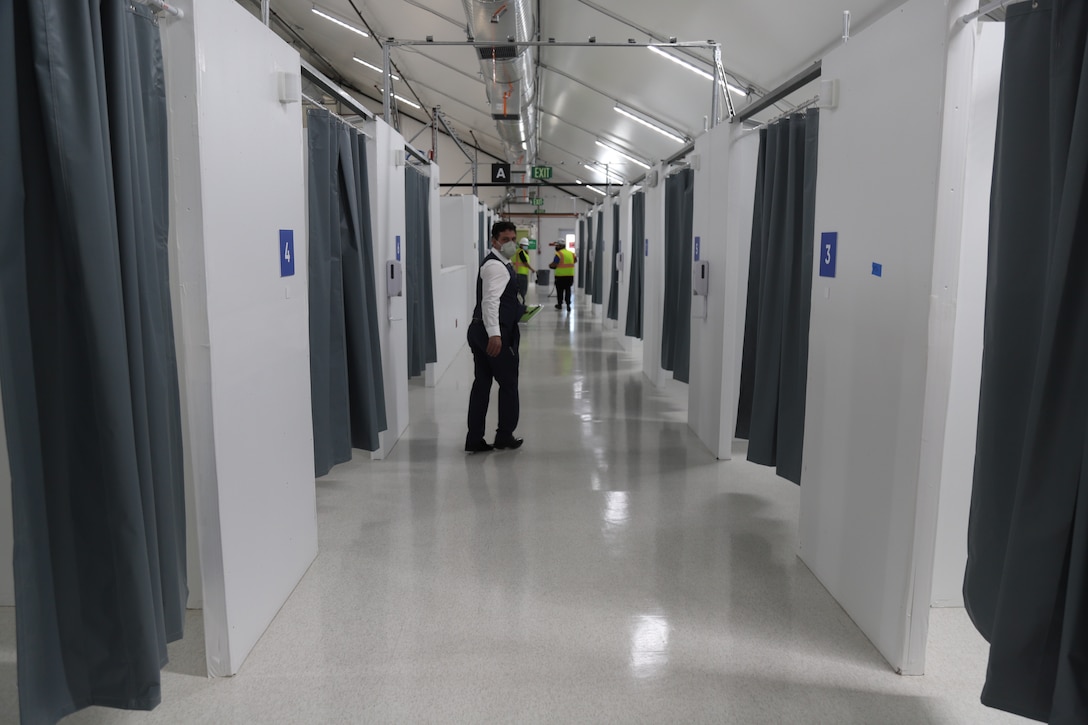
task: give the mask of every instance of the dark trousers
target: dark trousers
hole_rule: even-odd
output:
[[[525,302],[529,287],[530,279],[528,275],[517,274],[517,282],[518,294],[521,298]]]
[[[474,319],[468,328],[467,339],[474,359],[474,380],[469,399],[467,444],[475,443],[484,438],[486,419],[493,379],[499,384],[497,437],[501,439],[512,435],[518,424],[520,407],[518,389],[519,361],[518,352],[520,333],[516,325],[511,329],[502,328],[502,351],[494,358],[488,356],[486,350],[489,338],[482,322]]]
[[[573,276],[555,277],[555,285],[558,296],[558,303],[563,304],[565,294],[565,302],[568,307],[571,305],[572,291],[574,280]]]

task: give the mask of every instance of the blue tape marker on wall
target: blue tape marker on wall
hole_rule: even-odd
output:
[[[882,264],[873,262],[872,267],[872,275],[878,277],[882,277]]]
[[[646,240],[645,238],[644,249],[644,256],[647,257],[649,256],[649,242],[648,237]]]
[[[694,239],[694,261],[700,261],[701,249],[701,239],[698,235]]]
[[[295,250],[293,236],[293,230],[279,230],[279,254],[281,266],[281,278],[295,275]]]
[[[395,239],[396,241],[395,251],[395,255],[396,261],[401,261],[401,238],[398,234]]]

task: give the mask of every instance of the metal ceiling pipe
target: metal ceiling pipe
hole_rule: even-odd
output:
[[[507,159],[514,163],[534,163],[537,151],[536,144],[535,63],[537,51],[535,47],[517,46],[519,42],[533,41],[535,32],[535,20],[529,0],[462,0],[466,15],[468,31],[475,40],[501,44],[496,46],[477,48],[491,112],[504,145]]]

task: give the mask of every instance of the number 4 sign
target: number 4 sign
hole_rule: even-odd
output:
[[[293,235],[293,230],[280,230],[280,240],[279,249],[281,268],[281,278],[295,275],[295,251]]]
[[[821,235],[819,276],[834,278],[836,274],[837,244],[837,232],[823,232]]]

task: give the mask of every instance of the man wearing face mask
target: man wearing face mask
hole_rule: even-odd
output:
[[[469,397],[468,426],[465,447],[466,452],[475,453],[497,449],[516,449],[522,445],[523,439],[513,436],[519,417],[518,376],[519,364],[518,350],[520,337],[518,323],[525,309],[518,297],[515,271],[509,260],[517,253],[516,226],[507,220],[494,223],[491,232],[491,249],[480,267],[476,288],[476,306],[467,333],[467,340],[474,356],[474,382]],[[493,379],[499,383],[497,432],[493,444],[488,444],[484,438],[487,411]]]

